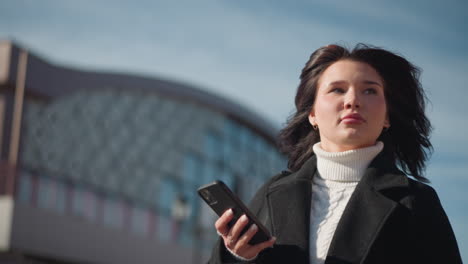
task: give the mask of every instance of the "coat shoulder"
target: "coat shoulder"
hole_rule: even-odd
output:
[[[411,178],[408,178],[409,182],[410,192],[413,197],[414,202],[417,204],[422,202],[426,204],[431,203],[435,203],[439,205],[440,204],[440,200],[438,195],[435,189],[431,186],[425,183],[415,180]]]
[[[412,193],[413,199],[412,209],[414,218],[412,227],[416,238],[414,245],[416,250],[419,249],[419,252],[425,252],[422,256],[426,257],[425,263],[462,263],[457,241],[449,220],[447,216],[436,191],[433,187],[418,181],[410,179],[410,188]]]

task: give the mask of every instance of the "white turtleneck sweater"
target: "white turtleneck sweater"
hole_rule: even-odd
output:
[[[366,169],[377,154],[381,152],[383,148],[383,143],[379,141],[374,146],[341,152],[327,152],[321,148],[320,142],[312,146],[317,158],[317,166],[318,174],[313,177],[310,222],[310,263],[315,264],[321,264],[325,261],[331,241],[338,223],[347,204],[356,186],[364,174]]]

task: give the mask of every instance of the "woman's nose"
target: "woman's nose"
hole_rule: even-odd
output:
[[[346,109],[355,109],[360,107],[360,101],[356,93],[350,90],[347,94],[345,98],[344,107]]]

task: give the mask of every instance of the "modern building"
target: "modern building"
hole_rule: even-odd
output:
[[[261,183],[286,167],[286,160],[277,150],[275,144],[276,129],[258,115],[232,101],[185,84],[166,80],[126,74],[78,70],[54,65],[10,42],[4,40],[0,45],[0,263],[203,263],[217,237],[213,229],[214,215],[195,193],[199,186],[217,179],[225,181],[246,203]]]

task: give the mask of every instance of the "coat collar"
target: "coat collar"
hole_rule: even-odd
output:
[[[384,222],[396,207],[398,198],[407,191],[408,181],[407,177],[393,166],[389,166],[390,162],[381,152],[371,163],[353,193],[339,222],[330,246],[326,263],[332,263],[345,260],[354,263],[361,263]],[[305,252],[304,264],[309,262],[309,247],[310,209],[311,200],[312,178],[316,171],[316,159],[315,154],[296,172],[277,181],[270,186],[267,195],[267,199],[273,228],[272,232],[278,239],[276,243],[280,245],[295,245]]]
[[[298,245],[302,248],[308,249],[308,240],[311,196],[311,186],[312,178],[316,171],[316,157],[312,156],[298,171],[279,180],[270,185],[267,195],[269,210],[271,213],[273,229],[273,234],[279,239],[277,243],[293,244]]]

